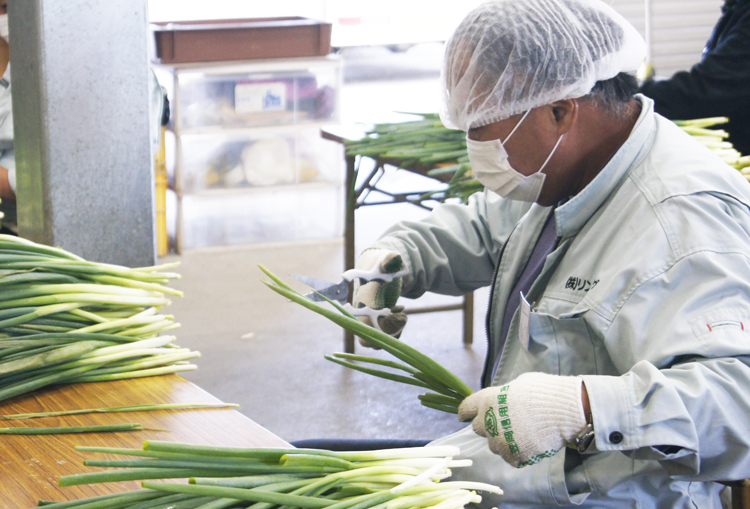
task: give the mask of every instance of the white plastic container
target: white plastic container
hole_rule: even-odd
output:
[[[341,184],[344,178],[343,155],[343,145],[321,138],[319,127],[300,127],[293,128],[277,128],[227,131],[223,133],[181,136],[178,146],[181,170],[176,176],[176,186],[181,193],[188,194],[210,189],[245,189],[254,187],[321,182]]]
[[[339,60],[333,57],[312,59],[287,59],[280,61],[261,61],[256,63],[240,65],[215,65],[199,67],[183,66],[177,68],[175,73],[176,87],[180,90],[177,96],[178,128],[182,133],[209,128],[234,128],[298,124],[305,123],[336,122],[340,119],[339,102],[341,82],[341,65]]]

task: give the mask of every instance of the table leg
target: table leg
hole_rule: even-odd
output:
[[[346,156],[346,165],[345,198],[344,245],[344,270],[348,270],[354,268],[355,264],[355,220],[356,198],[355,186],[356,184],[356,177],[355,156]],[[354,353],[354,335],[348,331],[344,331],[344,351],[347,353]],[[351,296],[353,291],[351,282],[349,292],[351,303]]]
[[[746,509],[750,508],[750,480],[746,479],[732,483],[731,492],[731,497],[732,509]]]
[[[464,296],[463,305],[463,343],[470,346],[473,342],[473,325],[474,303],[474,293],[472,292]]]

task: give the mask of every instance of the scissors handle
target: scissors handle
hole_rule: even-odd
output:
[[[354,308],[351,304],[347,303],[342,307],[347,311],[353,315],[358,317],[361,316],[365,316],[369,318],[374,328],[382,332],[383,332],[378,323],[378,318],[382,316],[387,316],[391,314],[391,310],[387,308],[379,309],[375,309],[368,307]]]
[[[409,272],[406,267],[396,272],[390,273],[385,273],[380,270],[381,265],[389,253],[385,252],[376,262],[373,267],[373,268],[367,271],[358,269],[351,269],[344,272],[342,276],[346,281],[352,281],[355,279],[362,279],[366,281],[382,281],[385,283],[389,283],[395,278],[407,275]]]

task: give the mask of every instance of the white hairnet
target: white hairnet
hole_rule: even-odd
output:
[[[560,100],[581,97],[589,93],[596,82],[612,78],[621,72],[635,71],[645,58],[645,42],[633,26],[601,0],[494,0],[480,5],[465,17],[447,43],[441,78],[443,98],[441,118],[446,127],[464,130],[489,124],[536,107]]]

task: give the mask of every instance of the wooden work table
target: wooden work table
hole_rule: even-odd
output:
[[[136,422],[144,427],[169,431],[142,431],[53,435],[0,435],[0,509],[31,509],[40,500],[62,501],[138,489],[139,482],[108,483],[60,488],[58,484],[59,476],[104,470],[100,468],[83,466],[83,459],[116,459],[121,457],[74,451],[76,445],[114,447],[141,448],[144,440],[155,440],[239,447],[289,447],[287,443],[255,423],[233,408],[209,408],[81,415],[20,420],[0,420],[0,427],[47,427],[97,425]],[[85,383],[46,389],[0,403],[0,415],[9,414],[148,404],[179,403],[222,403],[214,397],[176,374],[139,379],[94,383]]]

